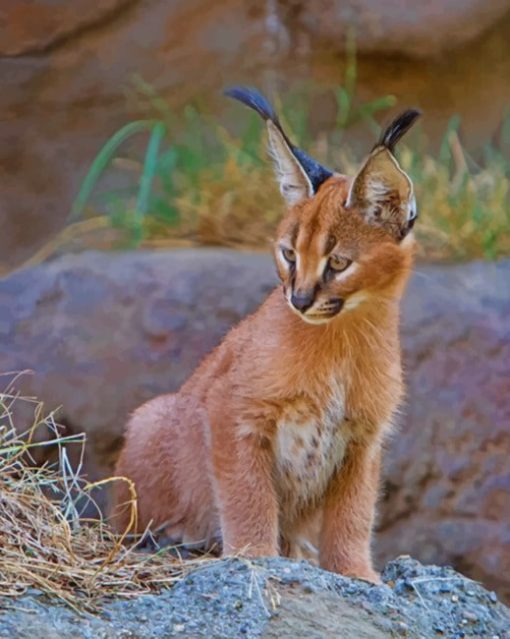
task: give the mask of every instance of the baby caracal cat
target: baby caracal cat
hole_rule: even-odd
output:
[[[163,528],[175,542],[211,544],[219,540],[224,554],[241,553],[250,556],[297,555],[309,540],[317,544],[320,564],[325,569],[377,582],[371,559],[371,532],[378,489],[381,450],[403,392],[399,348],[399,303],[412,266],[414,242],[411,231],[417,215],[412,183],[393,155],[395,144],[420,114],[410,109],[391,122],[354,179],[327,170],[289,142],[270,104],[253,89],[233,88],[226,93],[254,109],[266,122],[276,173],[288,210],[278,229],[274,252],[281,284],[254,314],[243,320],[203,362],[177,393],[154,398],[135,411],[128,425],[125,442],[115,473],[133,480],[138,494],[138,531],[148,526]],[[120,531],[128,524],[129,491],[126,482],[118,481],[112,518]]]

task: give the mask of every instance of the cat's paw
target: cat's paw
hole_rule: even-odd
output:
[[[382,581],[379,573],[372,569],[368,569],[357,574],[353,574],[352,576],[362,580],[367,581],[376,585],[381,585]]]

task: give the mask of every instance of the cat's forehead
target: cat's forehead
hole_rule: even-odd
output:
[[[296,206],[283,222],[280,228],[281,238],[299,252],[312,252],[327,256],[338,244],[354,250],[361,244],[376,242],[387,239],[386,233],[381,229],[368,224],[356,211],[344,207],[352,181],[350,177],[335,175],[325,182],[314,197],[307,200]]]
[[[287,235],[293,244],[305,242],[314,235],[327,233],[329,229],[337,225],[342,216],[343,206],[348,194],[348,177],[334,176],[325,182],[314,196],[296,205],[283,222],[282,227],[282,232]]]
[[[297,207],[292,218],[292,222],[288,228],[291,240],[296,248],[306,249],[310,244],[320,243],[327,251],[332,249],[341,230],[347,226],[351,226],[352,216],[345,210],[344,206],[348,193],[349,179],[337,176],[331,178],[321,186],[317,194]]]

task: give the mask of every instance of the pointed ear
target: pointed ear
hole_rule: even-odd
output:
[[[353,207],[360,211],[368,222],[383,227],[398,240],[403,239],[411,229],[417,217],[413,186],[409,176],[402,170],[393,154],[395,145],[420,115],[420,111],[408,110],[395,119],[384,131],[380,139],[367,159],[353,182],[347,199],[346,208]]]
[[[316,193],[321,184],[333,174],[332,172],[321,165],[291,143],[284,131],[270,103],[257,90],[244,87],[235,87],[224,91],[226,95],[238,100],[253,109],[265,120],[268,132],[270,153],[274,163],[276,176],[280,186],[280,190],[288,205],[293,205],[306,198],[311,197]]]

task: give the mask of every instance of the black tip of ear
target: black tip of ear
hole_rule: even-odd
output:
[[[225,90],[223,94],[237,100],[256,111],[264,120],[270,120],[277,124],[278,124],[278,119],[270,103],[258,90],[248,87],[236,86]]]
[[[414,109],[409,109],[397,116],[383,132],[376,146],[384,146],[393,152],[396,144],[401,138],[410,128],[421,114],[421,111]]]
[[[308,177],[315,192],[323,182],[333,174],[330,170],[324,167],[308,155],[303,151],[293,145],[281,127],[279,120],[270,103],[258,90],[248,87],[236,87],[227,88],[224,92],[225,95],[239,101],[245,105],[255,110],[265,121],[271,120],[278,129],[288,146],[290,150],[301,165]]]

